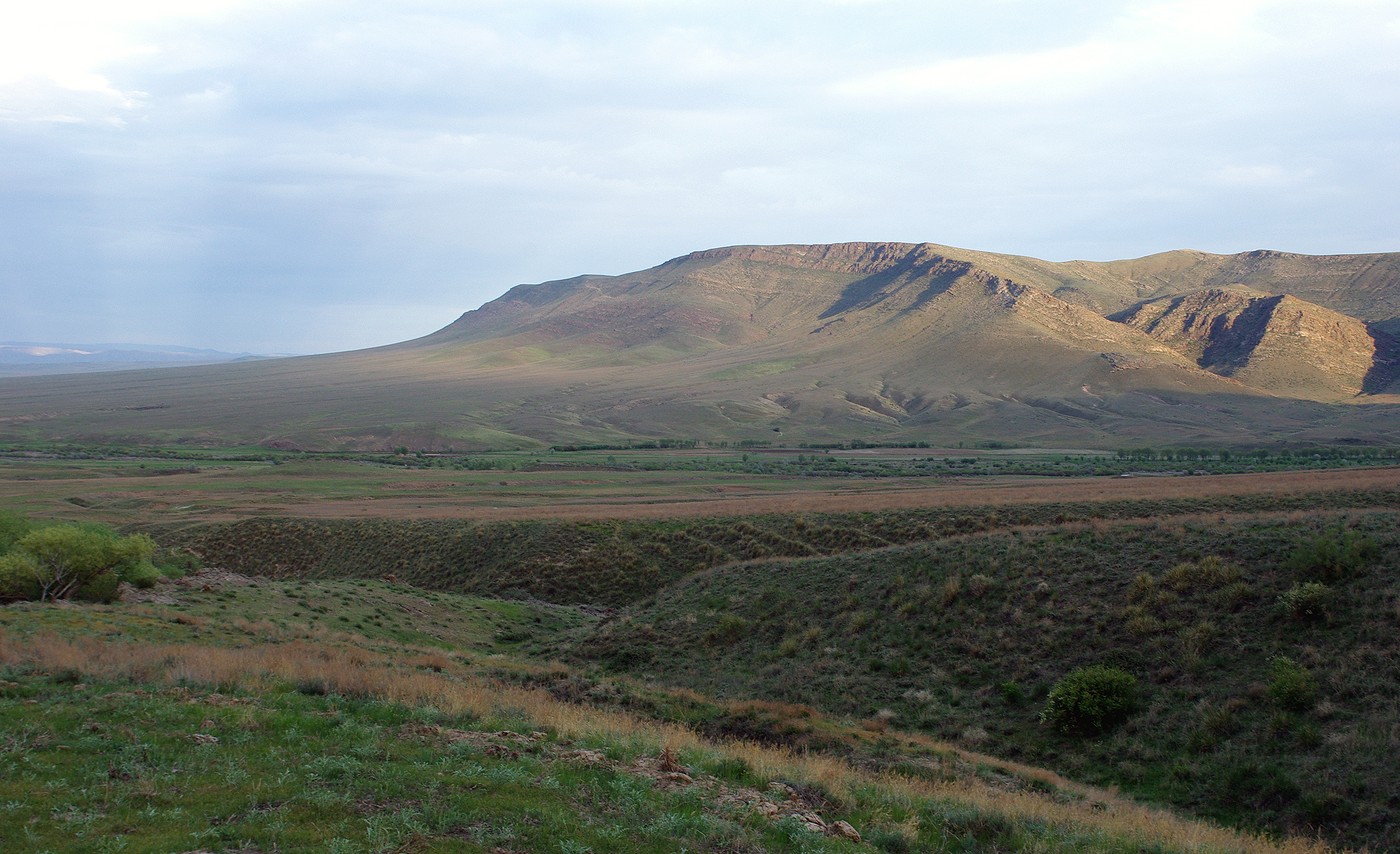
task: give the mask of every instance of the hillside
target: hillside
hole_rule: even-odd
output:
[[[202,850],[483,851],[588,850],[671,851],[1157,850],[1324,851],[1317,841],[1268,837],[1211,826],[1040,770],[922,735],[774,701],[724,699],[591,673],[542,658],[600,623],[596,611],[434,592],[386,581],[275,581],[204,569],[106,605],[11,605],[0,607],[0,793],[0,836],[50,851],[81,847],[91,839],[134,850]]]
[[[1236,827],[1390,851],[1398,842],[1389,807],[1397,793],[1389,760],[1400,666],[1390,641],[1400,614],[1400,544],[1394,469],[1371,469],[1308,492],[1309,472],[1288,489],[1192,495],[950,506],[931,495],[920,508],[590,520],[304,519],[267,517],[226,524],[149,524],[162,545],[250,576],[237,591],[206,590],[204,579],[174,599],[197,609],[134,614],[22,605],[0,608],[0,626],[23,638],[67,628],[90,645],[61,661],[97,674],[135,639],[245,645],[253,637],[293,644],[358,632],[371,661],[422,662],[427,649],[385,652],[385,645],[442,647],[488,678],[545,690],[552,699],[680,723],[712,740],[738,738],[946,783],[948,773],[904,752],[909,743],[998,756]],[[1075,667],[1111,663],[1137,679],[1139,701],[1124,724],[1096,734],[1062,732],[1040,720],[1052,686]],[[46,679],[2,677],[74,705],[54,667]],[[10,644],[11,662],[23,662],[47,645],[25,640]],[[248,655],[319,656],[314,648],[288,647]],[[305,663],[281,660],[273,674],[300,673]],[[486,724],[486,731],[529,731],[520,724]],[[921,832],[934,833],[947,819],[929,815]],[[148,652],[158,662],[176,653],[164,645]],[[1280,656],[1302,669],[1281,678]],[[256,656],[247,662],[256,675],[269,666]],[[513,655],[548,664],[520,668]]]
[[[1055,263],[925,244],[853,243],[816,246],[733,247],[693,253],[644,271],[519,286],[426,338],[371,350],[269,362],[0,383],[0,439],[261,444],[315,448],[527,447],[562,442],[621,442],[647,437],[796,442],[870,438],[947,443],[988,440],[1109,446],[1132,442],[1397,441],[1396,348],[1389,334],[1400,322],[1400,255],[1310,257],[1269,252],[1222,257],[1182,251],[1132,261]],[[1205,315],[1190,307],[1203,298],[1221,303]]]

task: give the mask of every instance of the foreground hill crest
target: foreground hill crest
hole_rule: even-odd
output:
[[[0,386],[9,420],[0,421],[0,435],[133,436],[155,433],[218,436],[220,440],[288,442],[307,447],[500,447],[678,437],[715,441],[823,442],[863,438],[951,442],[988,439],[1120,446],[1132,442],[1378,441],[1394,435],[1400,319],[1400,254],[1315,256],[1259,251],[1227,256],[1185,250],[1113,262],[1052,262],[925,243],[854,242],[825,245],[736,246],[694,252],[635,273],[520,285],[426,338],[372,350],[253,365],[133,374],[121,388],[74,379],[42,388],[17,382]]]

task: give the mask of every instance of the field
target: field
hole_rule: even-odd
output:
[[[207,570],[109,604],[0,606],[0,759],[4,764],[0,835],[39,850],[156,850],[533,851],[674,850],[1321,850],[1325,844],[1384,849],[1400,845],[1390,814],[1399,795],[1386,758],[1400,750],[1400,665],[1391,642],[1400,620],[1400,470],[1347,454],[1167,460],[1071,449],[628,449],[433,456],[409,453],[341,457],[247,450],[26,450],[0,458],[0,509],[43,519],[110,524],[202,558]],[[1058,679],[1086,664],[1109,664],[1134,675],[1139,689],[1131,715],[1100,733],[1062,733],[1039,718]],[[1107,467],[1115,476],[1076,477],[1084,467]],[[842,838],[838,819],[862,837]]]
[[[873,511],[929,507],[1247,495],[1280,495],[1341,488],[1385,488],[1397,482],[1396,469],[1366,465],[1369,460],[1339,458],[1299,471],[1300,462],[1172,462],[1117,461],[1106,451],[1066,451],[878,449],[838,452],[834,458],[851,463],[857,473],[830,474],[827,453],[816,466],[817,452],[596,451],[553,454],[519,453],[461,456],[376,455],[353,459],[249,450],[198,453],[181,450],[177,458],[146,452],[59,454],[35,451],[13,452],[0,460],[0,506],[44,517],[91,520],[121,525],[214,522],[269,516],[326,519],[364,518],[555,519],[655,518],[853,510]],[[1107,467],[1119,477],[1069,477],[1063,468]],[[862,473],[862,468],[889,466],[889,474]]]

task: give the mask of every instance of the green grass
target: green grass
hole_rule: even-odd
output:
[[[720,698],[759,697],[875,720],[933,735],[1234,824],[1274,832],[1319,833],[1348,845],[1400,846],[1392,816],[1395,701],[1400,695],[1400,656],[1391,640],[1400,625],[1400,515],[1393,511],[1342,513],[1317,510],[1307,516],[1196,517],[1177,521],[1079,525],[985,533],[843,555],[733,564],[690,576],[604,623],[572,653],[615,672],[695,689]],[[1126,670],[1141,682],[1140,707],[1123,724],[1098,737],[1061,733],[1039,721],[1051,685],[1075,668],[1099,663]],[[1279,602],[1299,580],[1296,556],[1314,553],[1318,538],[1371,542],[1372,558],[1332,582],[1326,613],[1299,619]],[[1316,681],[1316,696],[1284,703],[1275,689],[1277,656],[1291,657]]]
[[[923,750],[892,757],[890,740],[876,747],[897,777],[865,773],[844,764],[698,739],[681,729],[656,729],[610,712],[597,715],[484,680],[491,673],[570,675],[556,666],[541,671],[500,638],[502,624],[534,623],[539,607],[421,593],[452,625],[408,637],[393,627],[328,634],[287,609],[289,596],[334,603],[337,614],[366,619],[374,607],[421,594],[375,584],[306,582],[302,590],[275,582],[246,586],[200,574],[190,584],[166,583],[156,589],[171,602],[79,607],[10,606],[0,612],[0,838],[24,851],[276,850],[281,851],[796,851],[1173,851],[1189,847],[1168,841],[1161,816],[1147,829],[1127,822],[1098,826],[1104,816],[1133,812],[1126,804],[1102,813],[1073,792],[1024,786],[1020,802],[1006,795],[1011,777],[990,765],[952,774]],[[805,830],[792,814],[811,811],[861,828],[861,843]],[[231,655],[262,650],[268,663],[202,671],[197,665],[218,650]],[[340,670],[321,681],[272,675],[273,660],[305,667],[331,661]],[[420,700],[389,700],[390,684],[416,685]],[[446,669],[422,654],[445,640],[452,646]],[[650,692],[680,707],[706,704],[698,697]],[[666,756],[687,775],[679,781],[664,778]],[[1227,835],[1213,837],[1262,851],[1269,846]],[[1204,831],[1178,824],[1169,829],[1186,840]],[[548,627],[560,636],[583,617]],[[468,707],[453,698],[474,691]],[[285,634],[264,627],[286,621]]]
[[[663,789],[644,776],[563,758],[567,746],[549,738],[507,751],[483,741],[452,741],[432,729],[443,726],[477,733],[500,722],[456,718],[371,700],[308,696],[292,691],[224,695],[193,688],[148,688],[109,682],[75,682],[66,675],[9,674],[19,680],[0,697],[0,729],[7,749],[0,756],[0,837],[27,850],[121,850],[444,851],[604,851],[722,850],[731,845],[807,851],[855,851],[858,846],[822,839],[799,840],[791,830],[726,813],[692,793]]]

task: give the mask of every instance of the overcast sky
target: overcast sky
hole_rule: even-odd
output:
[[[436,2],[177,0],[5,3],[0,32],[0,341],[163,343],[257,352],[320,352],[389,343],[429,333],[518,283],[646,268],[692,250],[732,244],[877,240],[926,241],[1061,260],[1126,258],[1179,247],[1228,252],[1265,248],[1322,254],[1400,250],[1400,4],[1392,0],[693,0],[443,0]]]

